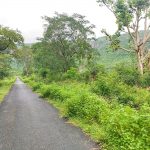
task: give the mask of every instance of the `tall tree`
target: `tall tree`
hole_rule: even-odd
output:
[[[150,38],[150,30],[149,32],[150,24],[150,20],[149,22],[150,14],[150,0],[97,0],[97,2],[101,5],[99,6],[104,6],[108,8],[114,15],[116,18],[116,22],[118,26],[118,29],[114,35],[110,35],[107,31],[103,29],[102,31],[109,39],[111,43],[111,47],[115,50],[120,49],[122,49],[126,51],[133,52],[136,54],[138,67],[140,73],[143,75],[144,71],[145,64],[150,60],[150,52],[149,48],[147,44],[149,42]],[[129,34],[131,42],[130,46],[128,49],[121,46],[120,44],[119,37],[123,32],[127,32]],[[140,31],[143,29],[144,34],[140,34]]]
[[[95,27],[92,25],[87,20],[86,21],[84,16],[77,14],[71,15],[73,16],[69,16],[66,14],[60,14],[56,13],[54,17],[44,17],[44,18],[46,22],[45,27],[44,36],[42,39],[42,43],[44,43],[45,47],[44,49],[50,52],[48,54],[52,56],[50,60],[48,61],[52,61],[51,63],[51,67],[58,65],[54,68],[59,68],[60,70],[64,72],[71,67],[81,63],[83,60],[87,59],[87,61],[91,58],[94,51],[91,45],[90,46],[90,42],[94,36],[94,32],[91,30]]]
[[[4,52],[6,50],[12,50],[16,49],[18,45],[23,43],[24,40],[20,32],[16,30],[13,30],[7,27],[0,26],[0,53]]]

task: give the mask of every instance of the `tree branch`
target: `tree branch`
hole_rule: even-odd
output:
[[[120,47],[120,49],[121,49],[128,52],[136,52],[134,50],[123,48],[125,47]]]
[[[109,10],[114,14],[116,18],[117,18],[117,17],[113,9],[109,7],[107,3],[106,4],[105,0],[102,0],[103,3],[108,9]]]
[[[136,42],[135,38],[132,34],[128,25],[127,28],[128,32],[134,43],[135,45],[136,43]]]

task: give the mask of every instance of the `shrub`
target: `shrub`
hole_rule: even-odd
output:
[[[49,72],[49,70],[44,68],[43,70],[43,68],[38,71],[40,76],[44,79],[46,78]]]
[[[34,92],[35,91],[41,88],[42,87],[42,83],[40,82],[35,82],[32,84],[32,88]]]
[[[149,87],[150,85],[150,72],[146,72],[147,73],[144,73],[143,77],[142,75],[140,82],[141,80],[141,86],[144,87]]]
[[[0,79],[4,79],[4,78],[9,76],[10,74],[10,70],[5,68],[4,70],[4,68],[0,68]]]
[[[150,132],[149,127],[150,129],[150,117],[147,116],[143,116],[141,112],[143,110],[139,111],[139,112],[129,107],[126,107],[122,106],[120,107],[119,107],[110,112],[111,113],[110,118],[109,120],[106,120],[105,125],[106,125],[105,128],[107,135],[107,141],[108,149],[111,150],[123,150],[127,149],[138,150],[145,150],[150,148],[150,137],[149,139]],[[148,116],[148,112],[144,112],[145,115],[147,114]]]
[[[76,96],[70,98],[72,99],[68,100],[67,107],[67,115],[70,117],[75,117],[84,119],[90,121],[96,121],[97,123],[100,122],[100,114],[103,110],[104,104],[106,108],[106,102],[104,100],[100,99],[97,96],[93,95],[89,94],[91,93],[81,93]]]
[[[92,91],[99,95],[103,96],[110,99],[117,99],[119,103],[126,104],[127,104],[133,107],[138,107],[143,104],[146,103],[150,103],[150,94],[149,92],[145,90],[139,89],[137,87],[133,87],[126,84],[121,81],[116,73],[109,73],[111,74],[99,75],[97,79],[92,86]]]
[[[67,79],[78,79],[79,78],[79,74],[77,69],[72,67],[68,70],[67,71],[64,75],[64,78]]]
[[[118,76],[121,81],[129,85],[139,85],[140,83],[140,74],[139,74],[137,69],[133,66],[128,66],[125,64],[120,64],[118,65],[114,68],[116,72],[117,72],[119,76]]]
[[[46,85],[42,84],[40,91],[44,97],[47,97],[53,100],[59,101],[59,106],[65,109],[64,113],[65,116],[77,119],[80,123],[85,125],[81,126],[92,135],[96,135],[95,137],[100,138],[97,140],[103,140],[105,143],[105,149],[110,150],[150,150],[150,115],[150,107],[146,101],[150,101],[149,99],[150,95],[148,91],[127,85],[123,82],[118,83],[118,76],[115,72],[111,74],[100,74],[94,84],[93,90],[97,93],[109,98],[117,99],[119,102],[124,103],[132,102],[140,104],[142,100],[142,104],[139,109],[135,109],[125,105],[119,104],[117,101],[110,103],[103,98],[98,96],[90,91],[88,85],[81,83],[69,81],[63,82],[51,83],[50,85]],[[33,87],[33,81],[31,81]],[[102,133],[104,135],[98,135]],[[107,92],[109,95],[107,96]]]
[[[87,70],[81,73],[80,74],[80,80],[86,81],[87,83],[96,79],[99,73],[100,74],[105,74],[106,73],[105,68],[101,65],[95,65],[97,66],[93,66]]]
[[[42,87],[41,92],[43,97],[47,97],[57,100],[62,101],[66,100],[69,96],[69,95],[68,91],[66,91],[62,89],[60,89],[62,88],[54,84],[50,84],[52,85],[46,85]]]
[[[50,93],[50,86],[48,85],[44,85],[42,86],[40,91],[43,97],[44,98],[49,97]]]

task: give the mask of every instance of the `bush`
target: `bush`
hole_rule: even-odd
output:
[[[40,92],[41,92],[43,98],[45,98],[49,97],[50,93],[50,86],[48,85],[43,85],[41,88]]]
[[[33,91],[36,91],[42,87],[42,83],[38,82],[36,84],[36,82],[32,84],[32,87]]]
[[[127,107],[121,106],[110,112],[111,113],[111,117],[110,120],[107,120],[105,128],[106,130],[108,139],[107,140],[109,147],[109,149],[115,150],[119,150],[119,149],[123,150],[127,149],[138,150],[149,149],[150,147],[150,138],[149,140],[150,130],[148,129],[150,126],[150,117],[146,116],[145,117],[146,113],[148,116],[148,111],[146,112],[144,112],[144,116],[143,115],[143,110],[137,111],[129,107]]]
[[[76,119],[83,124],[85,124],[81,126],[93,136],[106,143],[104,149],[111,150],[150,150],[150,116],[150,106],[145,102],[149,100],[150,95],[148,91],[129,86],[122,82],[119,83],[118,76],[115,72],[111,74],[100,74],[97,79],[94,83],[94,87],[95,92],[102,95],[106,97],[116,98],[119,102],[122,101],[125,103],[132,102],[140,104],[142,100],[142,104],[139,109],[135,109],[125,105],[119,104],[117,101],[110,103],[105,99],[89,91],[89,86],[85,84],[71,81],[52,83],[50,85],[46,85],[42,84],[40,91],[44,97],[50,98],[51,100],[55,100],[55,102],[59,102],[59,106],[65,108],[64,115],[70,118]],[[31,86],[33,86],[33,81],[28,82],[30,83],[32,82]],[[108,91],[108,96],[106,95]]]
[[[150,87],[150,72],[146,72],[141,78],[141,86],[144,87]]]
[[[68,70],[67,71],[64,75],[64,78],[67,79],[78,79],[79,78],[79,74],[77,69],[72,67]]]
[[[126,84],[122,82],[116,73],[109,73],[111,74],[99,75],[97,79],[94,83],[92,87],[92,91],[99,95],[103,96],[111,100],[112,99],[117,99],[119,103],[126,104],[127,104],[133,107],[138,107],[143,104],[145,103],[149,103],[150,105],[150,94],[149,92],[145,90],[139,89],[137,87],[133,87]]]
[[[134,85],[139,85],[140,83],[140,74],[139,74],[137,69],[133,66],[128,66],[124,64],[120,64],[116,66],[115,69],[115,70],[118,74],[119,79],[126,84],[133,86]]]
[[[9,76],[9,71],[10,73],[9,69],[1,69],[0,67],[0,79],[4,79],[4,78]]]
[[[96,95],[92,95],[89,93],[81,93],[77,95],[78,96],[70,97],[72,98],[68,100],[67,105],[67,116],[71,117],[75,117],[85,119],[83,120],[88,120],[88,122],[95,122],[100,123],[101,119],[100,118],[101,114],[104,109],[105,108],[107,107],[107,103],[102,99],[98,98]]]
[[[69,96],[68,91],[66,91],[62,89],[58,86],[54,84],[50,84],[52,85],[46,85],[42,87],[41,92],[43,97],[49,97],[49,98],[57,100],[62,101],[66,100]]]
[[[96,79],[99,73],[100,74],[105,74],[106,73],[105,68],[101,65],[95,65],[97,66],[93,66],[87,70],[81,73],[80,74],[80,78],[78,79],[85,81],[87,82],[85,83],[87,83]]]

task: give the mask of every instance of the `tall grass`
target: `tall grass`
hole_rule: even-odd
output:
[[[13,78],[9,79],[11,78],[7,79],[9,78],[4,78],[6,79],[0,80],[0,103],[3,101],[4,97],[8,92],[12,84],[14,83],[15,79]]]

